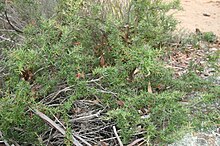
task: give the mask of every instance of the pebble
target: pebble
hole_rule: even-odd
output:
[[[214,47],[209,49],[211,51],[217,51],[218,49]]]

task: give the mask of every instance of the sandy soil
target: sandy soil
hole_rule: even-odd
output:
[[[175,14],[174,15],[180,22],[179,26],[178,24],[178,29],[183,29],[183,28],[188,30],[191,32],[195,32],[196,27],[197,28],[202,32],[207,32],[211,31],[219,37],[220,37],[220,0],[179,0],[181,1],[181,5],[183,9],[184,10],[176,12],[177,11],[174,11],[170,12]],[[171,1],[169,0],[164,0],[167,1]]]

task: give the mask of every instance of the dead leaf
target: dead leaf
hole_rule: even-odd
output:
[[[91,101],[95,104],[100,104],[102,102],[98,99]]]
[[[138,74],[140,71],[140,69],[139,68],[135,68],[135,70],[133,72],[134,75]]]
[[[78,107],[74,108],[71,110],[73,114],[78,114],[82,112],[82,109]]]
[[[72,44],[77,46],[81,44],[80,42],[75,42]]]
[[[149,93],[153,93],[152,90],[151,84],[152,83],[148,82],[148,91]]]
[[[21,79],[25,81],[31,82],[33,79],[34,74],[33,73],[31,69],[23,69],[23,71],[21,71]]]
[[[135,67],[129,74],[128,79],[127,77],[127,81],[132,82],[134,80],[135,74],[136,74],[140,71]]]
[[[36,26],[36,21],[35,20],[31,20],[31,25]]]
[[[31,91],[34,93],[38,91],[42,88],[42,85],[38,84],[36,84],[31,87]]]
[[[77,79],[83,78],[84,80],[85,76],[84,72],[81,73],[77,73],[76,76]]]
[[[161,91],[165,90],[166,86],[165,88],[165,85],[162,84],[158,84],[156,87],[156,91]]]
[[[100,141],[100,145],[103,146],[109,146],[109,144],[103,141]]]
[[[125,103],[123,103],[125,102],[121,100],[117,100],[117,104],[122,107],[123,107]]]
[[[77,79],[81,78],[80,77],[80,73],[77,73],[76,76]]]
[[[103,67],[105,66],[105,59],[103,53],[100,57],[100,66]]]
[[[128,145],[129,146],[134,146],[141,142],[142,141],[144,141],[144,138],[140,138],[138,139],[137,139]]]

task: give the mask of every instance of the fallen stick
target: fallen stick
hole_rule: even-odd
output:
[[[116,127],[114,126],[113,125],[113,130],[116,137],[118,141],[120,146],[123,146],[123,144],[120,138],[117,133]]]
[[[44,120],[45,122],[46,120],[47,124],[56,129],[62,134],[65,136],[66,135],[66,131],[57,124],[47,116],[43,113],[37,110],[38,109],[33,109],[34,113]],[[78,140],[73,137],[75,136],[72,136],[73,142],[74,145],[79,146],[83,146]]]
[[[90,115],[86,116],[73,119],[70,120],[70,122],[77,122],[85,120],[87,120],[87,121],[94,118],[97,118],[101,115],[99,114],[103,111],[98,111],[97,113]]]
[[[134,146],[138,143],[144,140],[144,138],[141,138],[137,139],[128,145],[126,146]]]

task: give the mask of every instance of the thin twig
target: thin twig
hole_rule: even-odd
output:
[[[103,77],[101,77],[97,79],[93,79],[85,82],[87,82],[87,83],[100,81]]]
[[[19,33],[23,33],[23,31],[22,31],[11,23],[8,17],[7,12],[6,10],[5,12],[5,16],[7,21],[12,28],[13,29],[17,32]]]
[[[112,137],[108,138],[100,140],[102,143],[102,141],[105,142],[103,141],[108,141],[116,139],[116,137]]]
[[[8,38],[3,37],[5,36],[0,36],[0,40],[1,39],[5,41],[8,41],[12,43],[14,43],[14,41]]]
[[[3,141],[6,146],[10,146],[7,141],[7,140],[4,139]],[[3,139],[3,135],[1,131],[0,130],[0,135],[1,139]]]
[[[116,137],[118,141],[120,146],[123,146],[123,144],[120,138],[117,133],[116,127],[114,126],[113,125],[113,130]]]
[[[43,67],[34,72],[33,76],[34,76],[39,72],[49,67],[50,66],[45,66],[47,67]]]
[[[143,145],[146,141],[145,140],[138,145],[139,146],[143,146]]]
[[[88,146],[93,146],[90,144],[78,135],[76,134],[73,135],[80,140],[85,144]]]
[[[101,115],[99,114],[103,111],[98,111],[97,113],[90,115],[82,117],[77,118],[75,119],[71,119],[70,122],[76,122],[80,121],[87,120],[87,121],[94,118],[97,118]]]
[[[65,127],[61,121],[54,115],[53,116],[60,125],[66,130]]]
[[[80,133],[84,133],[86,133],[81,135],[89,135],[99,133],[99,132],[104,130],[105,129],[109,127],[112,127],[113,124],[109,125],[103,127],[101,126],[94,128],[89,129],[92,131],[88,132],[85,132],[87,133],[83,132],[87,130],[87,129],[83,131],[80,131]],[[106,141],[113,139],[117,138],[116,137],[110,137],[112,138],[110,139],[110,138],[108,139],[99,140],[102,141]],[[98,129],[98,130],[97,131],[97,129]]]
[[[6,21],[3,17],[2,19],[3,16],[0,16],[0,20],[3,22],[8,23],[7,20]]]
[[[5,37],[2,35],[1,37],[0,35],[0,40],[3,40],[0,42],[7,41],[13,43],[15,43],[20,46],[22,45],[18,43],[13,40],[10,39]]]
[[[3,70],[4,72],[5,67],[4,67],[0,69],[0,74]]]
[[[46,146],[48,146],[50,142],[51,137],[53,129],[54,128],[51,128],[47,142]]]
[[[47,96],[47,97],[40,101],[40,102],[44,102],[42,101],[48,98],[52,99],[51,100],[45,104],[49,105],[52,101],[53,102],[56,97],[60,94],[60,93],[65,92],[73,90],[71,88],[75,85],[71,85],[73,86],[66,87],[60,90],[55,93],[53,93]]]
[[[61,134],[65,136],[66,135],[66,131],[52,120],[47,116],[43,113],[39,111],[36,109],[33,110],[36,115],[37,115],[45,121],[52,127],[58,130]],[[84,146],[81,144],[80,143],[77,139],[76,140],[72,134],[73,144],[75,144],[77,146]]]
[[[102,93],[110,94],[114,94],[112,95],[117,96],[117,93],[111,92],[113,91],[108,91],[99,89],[95,90]]]
[[[0,29],[0,32],[14,32],[16,30],[4,29]]]
[[[112,140],[117,138],[115,137],[110,137],[112,138],[108,138],[100,140],[101,141],[107,141]],[[142,132],[137,133],[132,136],[134,136],[141,135],[146,133],[146,131],[142,131]],[[119,137],[121,137],[120,135]]]
[[[137,139],[128,145],[126,146],[134,146],[138,143],[144,140],[144,138],[141,138]]]

